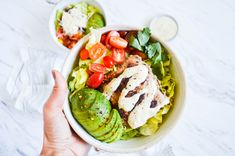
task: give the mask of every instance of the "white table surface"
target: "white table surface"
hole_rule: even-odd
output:
[[[169,14],[176,18],[179,24],[179,32],[176,38],[169,42],[170,47],[175,51],[180,58],[187,78],[187,99],[186,108],[180,121],[170,134],[154,148],[163,148],[171,147],[176,156],[220,156],[224,155],[229,156],[235,155],[235,0],[135,0],[100,0],[107,12],[110,25],[119,24],[142,26],[149,24],[149,20],[156,15],[161,14]],[[46,0],[0,0],[0,82],[1,90],[3,90],[12,68],[19,59],[19,48],[27,46],[46,49],[62,52],[54,43],[50,37],[48,27],[49,16],[54,6],[47,3]],[[0,155],[37,155],[40,151],[42,140],[42,119],[40,114],[30,113],[23,113],[3,104],[0,104]],[[151,156],[155,153],[147,153]]]

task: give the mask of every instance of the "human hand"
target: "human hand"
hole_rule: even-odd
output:
[[[82,156],[87,155],[88,152],[91,146],[86,143],[78,136],[73,132],[68,123],[62,110],[63,105],[65,98],[66,93],[67,91],[67,87],[66,82],[61,74],[57,71],[53,70],[52,72],[55,83],[53,90],[49,98],[45,104],[43,110],[44,127],[44,131],[43,146],[41,154],[43,156],[49,156],[47,155],[54,156],[71,156],[75,155],[78,156]]]

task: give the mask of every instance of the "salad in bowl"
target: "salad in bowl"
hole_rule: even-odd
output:
[[[147,147],[167,133],[174,124],[181,111],[184,100],[184,78],[179,64],[168,48],[158,40],[151,37],[151,33],[149,28],[140,29],[111,27],[100,30],[93,29],[90,34],[84,37],[73,49],[78,51],[70,55],[64,65],[63,73],[67,80],[69,92],[64,109],[66,117],[73,128],[84,140],[98,148],[114,152],[133,152]],[[172,123],[164,127],[164,124],[172,113],[175,118],[171,121]],[[175,109],[179,114],[174,114]],[[182,82],[178,83],[180,78]]]
[[[49,22],[50,30],[51,32],[53,37],[59,45],[62,45],[67,48],[70,49],[84,36],[90,32],[90,29],[96,29],[104,27],[106,24],[104,12],[98,2],[90,0],[86,0],[82,1],[78,0],[72,0],[68,1],[63,1],[58,4],[55,8],[51,16],[50,23]]]

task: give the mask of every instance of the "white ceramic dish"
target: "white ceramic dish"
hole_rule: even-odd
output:
[[[112,152],[127,153],[131,152],[135,152],[149,147],[156,143],[157,143],[169,133],[178,121],[180,116],[182,113],[185,104],[186,88],[185,78],[184,73],[180,64],[179,60],[174,52],[164,43],[160,41],[172,56],[172,64],[174,72],[174,77],[176,78],[177,84],[175,98],[174,106],[171,110],[163,123],[158,131],[154,135],[147,137],[142,137],[136,138],[126,141],[120,141],[113,143],[109,144],[101,142],[97,140],[87,133],[76,121],[73,117],[70,108],[68,100],[65,101],[64,106],[64,112],[71,126],[78,135],[87,142],[92,145],[99,149]],[[77,57],[80,49],[88,41],[89,33],[75,45],[71,52],[68,56],[63,66],[62,72],[63,76],[67,79]],[[136,28],[125,27],[113,26],[108,26],[99,30],[103,33],[107,32],[111,30],[139,30]]]
[[[58,10],[62,10],[66,7],[71,4],[73,4],[77,2],[81,2],[83,1],[96,7],[99,8],[99,9],[103,16],[105,20],[105,24],[107,25],[107,17],[105,11],[100,3],[99,3],[95,0],[64,0],[60,2],[55,6],[55,7],[52,12],[49,20],[49,30],[52,38],[57,45],[63,49],[67,51],[70,51],[70,49],[69,49],[59,42],[58,41],[58,40],[56,36],[55,24],[54,24],[56,17],[56,11]]]

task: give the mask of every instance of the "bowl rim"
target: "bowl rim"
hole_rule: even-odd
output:
[[[55,23],[56,14],[57,10],[63,9],[67,6],[74,3],[79,2],[85,2],[89,4],[93,5],[99,9],[103,16],[105,21],[105,25],[107,26],[108,25],[108,21],[107,14],[102,4],[102,3],[97,0],[63,0],[56,4],[52,11],[50,15],[48,24],[50,35],[53,40],[59,48],[64,49],[62,50],[69,52],[73,50],[66,47],[62,44],[59,41],[58,43],[58,38],[56,36],[55,26],[54,21]],[[80,38],[77,43],[81,40]]]
[[[149,142],[146,144],[136,147],[125,149],[118,147],[119,148],[115,148],[105,145],[110,145],[99,141],[94,138],[79,125],[72,115],[68,100],[67,101],[68,95],[70,93],[67,93],[63,109],[66,117],[70,125],[77,134],[84,140],[88,143],[97,148],[105,151],[117,153],[126,153],[137,152],[144,149],[148,148],[155,144],[159,142],[169,134],[173,129],[179,121],[182,116],[183,113],[185,108],[186,96],[187,90],[186,92],[187,86],[185,76],[180,60],[175,52],[163,41],[155,36],[150,36],[152,37],[160,42],[169,52],[175,59],[176,64],[177,64],[180,75],[181,81],[181,93],[183,97],[181,102],[180,104],[180,108],[175,118],[173,123],[169,125],[168,126],[164,132],[153,140]],[[66,64],[70,59],[75,50],[79,50],[88,39],[90,35],[91,34],[88,34],[85,36],[80,40],[78,42],[71,50],[71,52],[66,58],[62,67],[62,72],[63,76],[66,76]],[[107,26],[98,30],[102,33],[112,30],[141,30],[141,27],[137,27],[122,25],[110,25],[112,26]],[[92,139],[91,139],[85,136],[87,135],[91,136]],[[66,79],[67,81],[67,77],[65,77]]]

